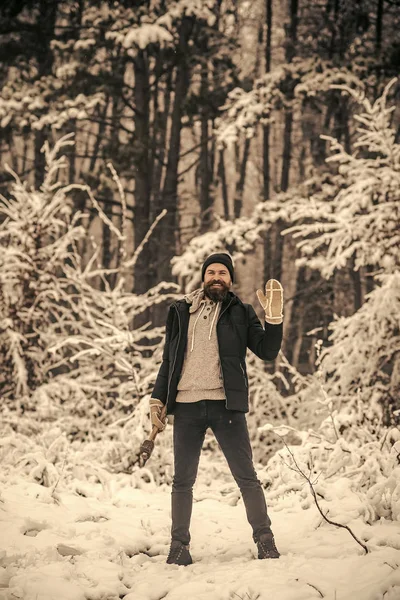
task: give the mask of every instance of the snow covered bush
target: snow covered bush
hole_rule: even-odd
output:
[[[266,423],[278,426],[284,423],[294,431],[287,434],[291,442],[298,443],[298,437],[294,432],[308,427],[317,428],[324,418],[324,412],[321,408],[320,402],[324,398],[318,379],[313,375],[303,375],[290,365],[283,354],[280,354],[279,369],[273,373],[266,372],[264,363],[255,356],[249,353],[247,357],[247,369],[249,381],[250,399],[250,409],[247,419],[250,437],[252,442],[254,459],[261,464],[265,465],[280,446],[279,439],[268,430],[263,428]]]
[[[283,232],[301,240],[297,244],[303,256],[298,262],[319,270],[324,277],[329,278],[335,270],[344,267],[350,258],[354,258],[354,266],[356,270],[363,266],[377,267],[384,273],[392,273],[400,269],[400,201],[400,144],[396,142],[396,132],[391,120],[395,105],[387,106],[388,95],[396,80],[392,80],[386,87],[383,94],[372,104],[362,92],[343,86],[336,86],[355,100],[362,110],[354,116],[359,125],[353,153],[349,154],[339,142],[333,138],[325,137],[330,141],[332,154],[327,158],[327,162],[337,164],[339,177],[334,190],[328,190],[322,185],[311,193],[291,198],[285,204],[283,215],[294,215],[292,225]]]
[[[111,487],[124,474],[130,474],[130,487],[151,487],[172,481],[172,453],[168,451],[172,443],[169,429],[159,438],[151,460],[145,468],[140,468],[137,462],[137,452],[146,430],[139,418],[136,423],[130,422],[128,427],[120,428],[112,427],[108,429],[94,426],[87,436],[76,436],[71,440],[62,418],[42,424],[30,417],[23,416],[16,432],[8,411],[2,414],[3,427],[0,442],[0,460],[2,467],[0,473],[0,482],[4,483],[23,479],[37,483],[51,490],[69,490],[84,496],[93,496],[94,483],[98,494],[109,499],[113,493]],[[90,421],[86,418],[86,426],[90,425]],[[53,498],[57,500],[57,495],[53,493]]]
[[[399,326],[400,304],[400,271],[392,274],[377,275],[376,279],[381,285],[377,287],[367,296],[366,301],[358,311],[350,317],[337,319],[330,326],[331,331],[330,340],[332,345],[321,352],[321,360],[325,374],[325,386],[332,397],[339,399],[340,422],[339,427],[343,431],[356,422],[361,425],[366,421],[378,423],[382,420],[388,425],[398,425],[400,421],[398,413],[400,393],[400,335]]]
[[[329,517],[345,524],[359,517],[369,523],[380,518],[400,520],[400,430],[399,426],[400,368],[399,358],[400,338],[398,324],[400,309],[400,284],[399,273],[376,276],[381,284],[370,293],[362,307],[353,316],[338,319],[331,324],[331,345],[320,352],[318,370],[313,379],[319,383],[322,394],[318,401],[320,415],[325,417],[317,428],[310,422],[301,430],[298,425],[277,427],[271,422],[259,428],[260,435],[267,435],[274,431],[285,440],[285,448],[276,453],[261,476],[266,487],[270,487],[269,500],[278,506],[283,497],[295,492],[300,494],[303,508],[309,508],[313,503],[307,483],[295,467],[293,457],[313,483],[323,509]]]
[[[67,161],[59,155],[65,145],[73,143],[68,137],[59,141],[52,150],[46,147],[47,168],[45,181],[39,190],[30,190],[17,177],[9,198],[0,200],[0,348],[2,359],[0,374],[3,425],[8,433],[13,430],[29,435],[36,435],[55,421],[70,439],[87,440],[113,439],[128,447],[130,457],[149,428],[147,401],[158,369],[164,331],[149,324],[139,328],[135,327],[134,319],[149,307],[174,297],[177,286],[163,282],[139,296],[124,290],[124,273],[135,266],[137,253],[129,257],[124,248],[125,237],[107,217],[88,188],[83,187],[100,217],[117,237],[121,248],[118,268],[111,270],[102,268],[99,260],[100,250],[93,242],[93,253],[87,264],[83,264],[80,247],[87,233],[84,223],[87,215],[75,210],[68,193],[78,186],[61,184],[58,180]],[[110,466],[116,466],[119,460],[114,453],[113,461],[109,458]],[[105,289],[99,289],[99,280]]]
[[[268,497],[271,505],[278,507],[284,497],[299,492],[303,509],[310,508],[314,503],[310,495],[307,482],[298,470],[297,466],[307,475],[313,485],[325,513],[345,524],[359,517],[369,523],[382,517],[394,520],[400,520],[400,482],[399,478],[400,432],[398,428],[385,429],[382,425],[377,432],[371,433],[367,427],[360,427],[355,423],[350,437],[340,435],[335,437],[330,416],[318,430],[296,431],[286,426],[274,427],[266,424],[263,431],[274,431],[284,440],[290,433],[298,436],[297,444],[293,445],[289,442],[271,458],[266,469],[260,472],[260,477],[269,489]]]

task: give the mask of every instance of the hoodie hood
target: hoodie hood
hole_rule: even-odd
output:
[[[186,303],[191,305],[189,309],[189,313],[193,313],[197,311],[199,307],[201,302],[205,299],[205,295],[203,287],[193,291],[189,293],[184,296],[184,301],[185,299]]]

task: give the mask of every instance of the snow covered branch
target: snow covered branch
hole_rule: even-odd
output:
[[[98,264],[99,254],[95,247],[92,256],[85,265],[79,250],[87,233],[84,224],[85,213],[74,212],[70,192],[80,186],[72,185],[63,186],[56,178],[66,162],[61,152],[73,142],[69,135],[58,141],[53,149],[46,145],[45,152],[47,163],[45,180],[40,190],[29,191],[16,177],[10,199],[2,198],[0,204],[0,247],[0,347],[5,358],[0,378],[4,399],[17,409],[16,399],[23,400],[25,408],[52,417],[70,405],[70,417],[83,412],[104,420],[116,421],[134,408],[149,391],[154,382],[164,330],[147,324],[139,328],[134,326],[135,317],[154,305],[174,297],[179,286],[163,282],[141,295],[124,292],[122,278],[117,278],[114,285],[109,277],[110,271]],[[102,211],[88,186],[84,187],[100,217],[119,241],[124,241],[124,236]],[[132,257],[120,256],[120,265],[113,272],[118,273],[135,262],[140,248]],[[100,279],[106,283],[104,291],[95,286]],[[116,173],[112,171],[121,195]]]

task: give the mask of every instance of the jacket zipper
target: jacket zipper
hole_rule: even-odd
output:
[[[246,376],[242,365],[240,362],[240,365],[242,372],[245,383],[246,388],[248,388],[248,386]]]
[[[181,325],[179,312],[175,304],[173,305],[177,313],[178,319],[178,340],[175,354],[171,372],[168,381],[166,404],[167,410],[168,408],[168,402],[169,398],[170,386],[175,366],[176,362],[179,345],[181,334]]]
[[[222,366],[221,364],[221,373],[223,382],[223,386],[225,395],[225,406],[228,410],[227,401],[227,396],[226,392],[224,376]],[[224,313],[229,307],[232,302],[232,297],[230,301],[230,302],[220,314],[217,320],[217,324]],[[217,332],[217,338],[218,346],[219,358],[220,356],[220,349],[219,344],[218,333]]]

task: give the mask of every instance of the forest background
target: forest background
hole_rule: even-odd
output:
[[[368,494],[372,518],[398,518],[400,351],[399,202],[400,162],[398,94],[400,6],[398,0],[307,0],[236,2],[220,0],[165,0],[128,2],[13,0],[0,7],[0,136],[2,204],[0,214],[0,309],[1,385],[4,464],[47,486],[58,485],[61,469],[66,477],[93,477],[86,460],[114,472],[135,472],[138,483],[144,478],[171,483],[170,432],[162,435],[149,469],[138,469],[135,452],[148,429],[148,399],[160,363],[167,303],[198,284],[200,266],[210,251],[229,250],[235,259],[238,295],[255,306],[255,290],[271,277],[281,280],[285,291],[283,350],[274,365],[265,366],[249,355],[248,368],[251,390],[250,428],[257,460],[265,464],[281,443],[276,434],[301,447],[306,464],[330,477],[349,476],[353,487]],[[298,489],[279,468],[274,480],[266,475],[265,485]],[[87,472],[66,458],[70,446],[80,449]]]

